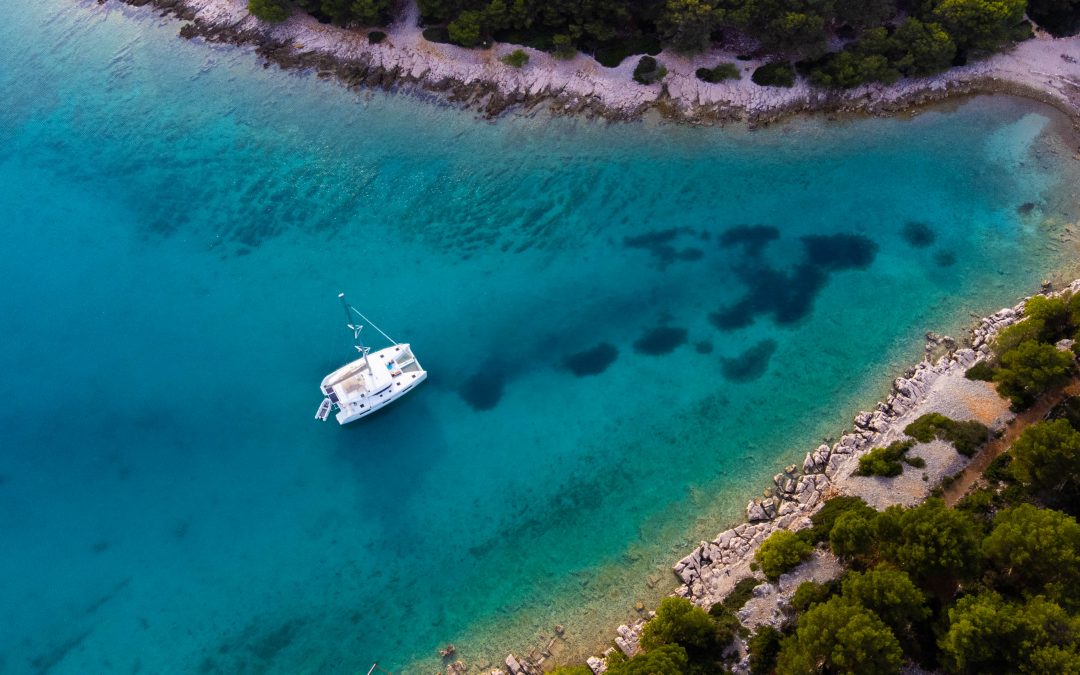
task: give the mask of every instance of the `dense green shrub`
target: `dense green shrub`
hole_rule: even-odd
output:
[[[501,57],[500,61],[505,64],[515,68],[521,68],[529,62],[529,54],[521,49],[517,49],[502,57]]]
[[[735,637],[740,625],[736,617],[726,610],[718,617],[712,616],[686,599],[678,597],[669,597],[662,600],[654,618],[647,622],[641,634],[640,643],[643,649],[650,651],[664,645],[677,645],[683,648],[691,662],[702,664],[718,660],[722,653]]]
[[[979,516],[987,516],[992,512],[996,505],[996,493],[990,489],[983,488],[970,492],[957,502],[955,509]]]
[[[950,34],[939,24],[931,22],[923,22],[914,17],[908,17],[897,29],[891,38],[895,41],[896,49],[891,54],[891,64],[907,76],[921,76],[930,75],[947,69],[951,66],[956,54],[956,46]]]
[[[1038,320],[1029,318],[1000,330],[993,344],[994,352],[999,355],[1013,350],[1021,344],[1027,342],[1039,342],[1045,326]]]
[[[896,637],[883,621],[868,610],[840,597],[835,597],[825,602],[815,605],[799,618],[795,636],[783,641],[777,664],[777,675],[791,675],[809,673],[846,673],[873,674],[898,673],[903,653]]]
[[[908,465],[915,468],[924,468],[926,465],[925,459],[921,457],[917,456],[905,456],[901,458],[903,462]]]
[[[691,646],[699,648],[706,648],[714,645],[715,633],[715,626],[711,617],[703,610],[684,598],[676,597],[667,597],[662,600],[654,618],[645,624],[640,640],[641,647],[647,650],[666,644],[679,644],[684,647]]]
[[[721,603],[717,603],[709,612],[715,616],[721,612],[714,612],[718,606],[729,612],[736,612],[740,610],[753,595],[753,590],[762,583],[757,579],[753,577],[746,577],[738,581]]]
[[[1028,16],[1040,26],[1056,37],[1062,37],[1075,34],[1080,30],[1080,0],[1028,0]]]
[[[1064,604],[1075,605],[1080,595],[1080,526],[1075,519],[1064,513],[1049,509],[1041,509],[1027,504],[999,512],[994,519],[992,532],[982,541],[982,551],[1006,588],[1031,593],[1044,593]]]
[[[1067,420],[1074,429],[1080,430],[1080,396],[1069,396],[1056,405],[1050,412],[1046,418],[1050,420],[1063,419]]]
[[[777,658],[781,648],[782,634],[775,628],[767,624],[763,624],[758,627],[757,631],[748,641],[750,675],[768,675],[774,671]]]
[[[1038,491],[1058,499],[1063,499],[1069,504],[1076,505],[1080,496],[1080,433],[1063,418],[1053,421],[1036,423],[1024,430],[1011,447],[1009,453],[1013,458],[1010,468],[1013,475],[1020,481]]]
[[[994,378],[1000,393],[1010,399],[1015,409],[1019,410],[1028,407],[1042,394],[1050,388],[1062,385],[1069,377],[1075,357],[1071,352],[1057,350],[1053,345],[1031,341],[1027,341],[1008,351],[1001,354],[1000,361],[1001,365]]]
[[[451,42],[449,32],[445,27],[434,26],[434,27],[425,28],[422,32],[422,37],[429,42],[444,44],[448,44]]]
[[[646,55],[640,58],[638,63],[633,72],[633,77],[634,81],[644,85],[652,84],[661,80],[667,75],[667,69],[652,56]]]
[[[848,24],[856,28],[866,28],[880,25],[897,14],[897,2],[893,0],[835,0],[834,7],[837,22]]]
[[[839,52],[831,55],[819,66],[811,71],[810,80],[812,84],[821,87],[845,89],[872,82],[881,82],[887,84],[895,83],[901,76],[900,72],[890,64],[886,56],[879,54],[866,54],[854,49]]]
[[[343,26],[348,24],[377,25],[386,25],[390,22],[393,5],[392,0],[293,0],[293,4],[323,20],[329,21],[338,26]]]
[[[385,32],[379,31],[372,31],[368,33],[368,39],[371,44],[378,44],[384,41],[387,36]]]
[[[996,370],[993,364],[989,361],[984,360],[976,363],[965,372],[966,379],[981,381],[992,381]]]
[[[925,595],[916,586],[905,572],[884,568],[878,568],[861,573],[855,572],[847,574],[842,581],[842,596],[858,605],[870,610],[876,615],[898,635],[910,634],[914,624],[928,618],[930,614]]]
[[[792,609],[798,613],[803,613],[813,606],[829,599],[837,590],[834,584],[824,584],[811,581],[807,581],[802,583],[798,586],[793,594],[789,604]]]
[[[1071,337],[1075,330],[1075,326],[1069,300],[1062,296],[1049,297],[1040,295],[1036,295],[1027,300],[1024,307],[1024,313],[1026,320],[1035,322],[1042,328],[1037,336],[1038,341],[1052,343],[1064,338]]]
[[[763,65],[755,69],[751,77],[752,81],[760,86],[770,86],[790,88],[795,84],[795,73],[794,69],[789,62],[783,61],[774,61]]]
[[[880,513],[874,523],[877,543],[882,557],[901,568],[920,584],[942,595],[951,595],[957,581],[968,578],[976,572],[979,556],[980,531],[972,517],[968,514],[947,508],[941,499],[931,498],[915,508],[905,510],[898,507],[891,507]]]
[[[988,51],[996,49],[1008,40],[1013,29],[1022,21],[1027,0],[930,0],[933,7],[928,16],[944,27],[960,47]]]
[[[829,538],[830,548],[835,555],[853,562],[866,562],[871,558],[876,550],[876,533],[874,527],[876,520],[876,512],[869,516],[860,512],[850,511],[837,518],[830,532]]]
[[[723,62],[712,68],[700,68],[695,71],[696,78],[708,83],[718,83],[730,79],[741,80],[741,73],[739,68],[736,64],[728,62]]]
[[[563,60],[568,60],[574,57],[578,53],[571,36],[564,34],[557,34],[552,37],[553,47],[553,56],[558,59]]]
[[[980,446],[986,443],[989,437],[989,429],[978,421],[956,421],[938,413],[928,413],[921,416],[906,427],[904,433],[923,443],[929,442],[936,438],[951,443],[957,451],[966,456],[973,456]]]
[[[647,36],[640,35],[627,38],[617,38],[598,44],[595,49],[593,56],[601,65],[611,68],[618,66],[622,61],[632,55],[641,54],[656,56],[662,51],[662,46],[658,40]]]
[[[1058,605],[1039,596],[1020,604],[1007,602],[996,592],[986,591],[961,598],[954,607],[948,610],[948,629],[940,641],[944,665],[950,672],[969,673],[1064,673],[1077,671],[1056,669],[1061,665],[1080,663],[1077,653],[1080,632],[1077,620]],[[1042,670],[1049,664],[1051,670]]]
[[[274,23],[281,22],[287,19],[289,14],[287,6],[280,0],[248,0],[247,7],[250,14],[263,21]]]
[[[885,447],[874,448],[859,458],[857,474],[863,476],[884,476],[889,477],[899,475],[903,469],[900,461],[915,444],[915,441],[896,441]]]
[[[685,675],[689,661],[686,650],[676,644],[666,644],[636,655],[630,659],[616,664],[606,671],[609,675]]]
[[[992,484],[997,483],[1011,483],[1016,482],[1016,478],[1012,471],[1012,465],[1013,455],[1007,452],[1000,455],[994,459],[983,473],[984,478]]]
[[[447,27],[449,42],[467,48],[475,47],[483,41],[484,30],[482,25],[483,15],[479,10],[467,10],[460,13]]]
[[[877,514],[876,510],[869,506],[862,498],[857,496],[841,495],[828,500],[823,505],[818,511],[811,516],[812,527],[805,531],[811,541],[816,543],[828,540],[831,531],[837,519],[843,514],[849,512],[855,512],[868,519],[872,519]]]
[[[1057,34],[1073,31],[1080,23],[1079,0],[925,0],[901,5],[907,17],[895,29],[890,23],[898,14],[897,0],[471,0],[418,0],[424,25],[442,27],[431,35],[465,46],[483,45],[492,39],[553,51],[558,58],[570,58],[579,50],[591,53],[605,66],[612,67],[631,54],[657,54],[662,46],[679,53],[703,52],[730,30],[749,35],[770,53],[785,58],[816,60],[825,55],[830,34],[859,37],[840,54],[819,62],[812,80],[834,87],[872,81],[891,81],[900,75],[929,75],[966,59],[969,52],[995,48],[1010,40],[1023,39],[1031,30],[1022,20],[1025,4],[1035,20]],[[391,17],[392,0],[292,0],[298,7],[337,25],[385,25]],[[765,86],[790,86],[795,79],[788,65],[772,73],[767,69],[756,78]],[[284,0],[251,0],[261,5]]]
[[[774,580],[811,556],[813,548],[804,538],[793,532],[781,529],[776,531],[763,542],[755,553],[755,560],[767,578]]]

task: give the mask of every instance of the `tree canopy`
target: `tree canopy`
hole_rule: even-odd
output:
[[[248,0],[247,7],[248,11],[258,19],[266,22],[275,23],[281,22],[287,19],[289,14],[287,7],[282,0]]]
[[[993,379],[998,385],[998,391],[1011,400],[1015,408],[1020,409],[1027,407],[1041,394],[1049,388],[1063,384],[1067,380],[1075,358],[1071,352],[1058,350],[1051,344],[1028,340],[1005,352],[1000,357],[1000,368],[995,374]]]
[[[761,544],[755,554],[755,560],[760,566],[766,577],[776,580],[782,574],[788,571],[810,556],[813,547],[801,536],[793,532],[781,529],[774,532]]]
[[[1073,428],[1066,419],[1035,423],[1023,431],[1008,451],[1013,458],[1011,466],[1012,473],[1022,482],[1041,492],[1058,495],[1073,503],[1080,492],[1080,432]]]
[[[798,675],[824,672],[868,675],[897,673],[901,664],[902,652],[899,642],[886,624],[872,612],[844,598],[836,597],[812,607],[799,618],[795,636],[784,640],[778,658],[776,672],[780,675]]]
[[[886,568],[880,568],[861,573],[855,572],[847,575],[842,582],[842,596],[873,612],[898,635],[908,632],[912,624],[928,617],[930,613],[926,603],[926,597],[916,586],[905,572]]]
[[[913,579],[925,584],[936,584],[938,592],[946,592],[950,583],[973,574],[978,562],[980,538],[978,528],[970,515],[946,507],[943,500],[932,498],[917,507],[905,510],[892,507],[879,514],[876,524],[882,556],[905,570]]]
[[[1048,509],[1040,509],[1027,503],[999,512],[994,519],[992,531],[982,543],[982,550],[989,564],[1011,588],[1025,589],[1032,593],[1046,592],[1063,601],[1071,603],[1074,599],[1080,599],[1080,524],[1067,514]]]
[[[654,648],[646,652],[637,655],[633,658],[610,667],[606,672],[612,675],[684,675],[688,664],[687,651],[680,646],[675,644],[666,644]]]

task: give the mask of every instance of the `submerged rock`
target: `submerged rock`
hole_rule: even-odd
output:
[[[665,326],[660,326],[650,330],[633,343],[634,349],[639,353],[656,356],[669,353],[686,342],[688,331],[684,328]]]
[[[591,348],[564,356],[562,362],[563,366],[572,372],[575,376],[582,377],[603,373],[618,357],[618,349],[610,343],[603,342]]]

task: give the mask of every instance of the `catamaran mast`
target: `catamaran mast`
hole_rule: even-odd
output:
[[[346,315],[348,328],[353,331],[354,341],[354,346],[362,355],[368,368],[369,373],[373,372],[371,368],[368,356],[370,349],[360,340],[360,335],[363,325],[352,323],[352,312],[359,314],[352,306],[347,303],[344,293],[339,293],[339,298],[341,301]]]

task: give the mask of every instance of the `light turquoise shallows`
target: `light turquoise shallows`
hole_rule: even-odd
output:
[[[1049,111],[1016,101],[982,99],[904,120],[800,121],[757,132],[539,119],[489,121],[405,97],[352,93],[313,77],[262,69],[251,51],[179,41],[177,23],[115,5],[44,0],[9,8],[0,27],[0,312],[4,326],[0,359],[0,671],[15,673],[357,673],[376,660],[395,672],[432,672],[436,649],[450,641],[473,666],[527,646],[562,622],[573,654],[675,586],[669,565],[730,520],[780,466],[793,461],[887,391],[890,379],[920,354],[925,329],[958,331],[969,317],[1008,303],[1066,264],[1071,251],[1058,241],[1077,182]],[[427,383],[385,412],[346,428],[313,422],[320,377],[352,355],[335,295],[342,290],[396,339],[411,342],[431,374]]]

